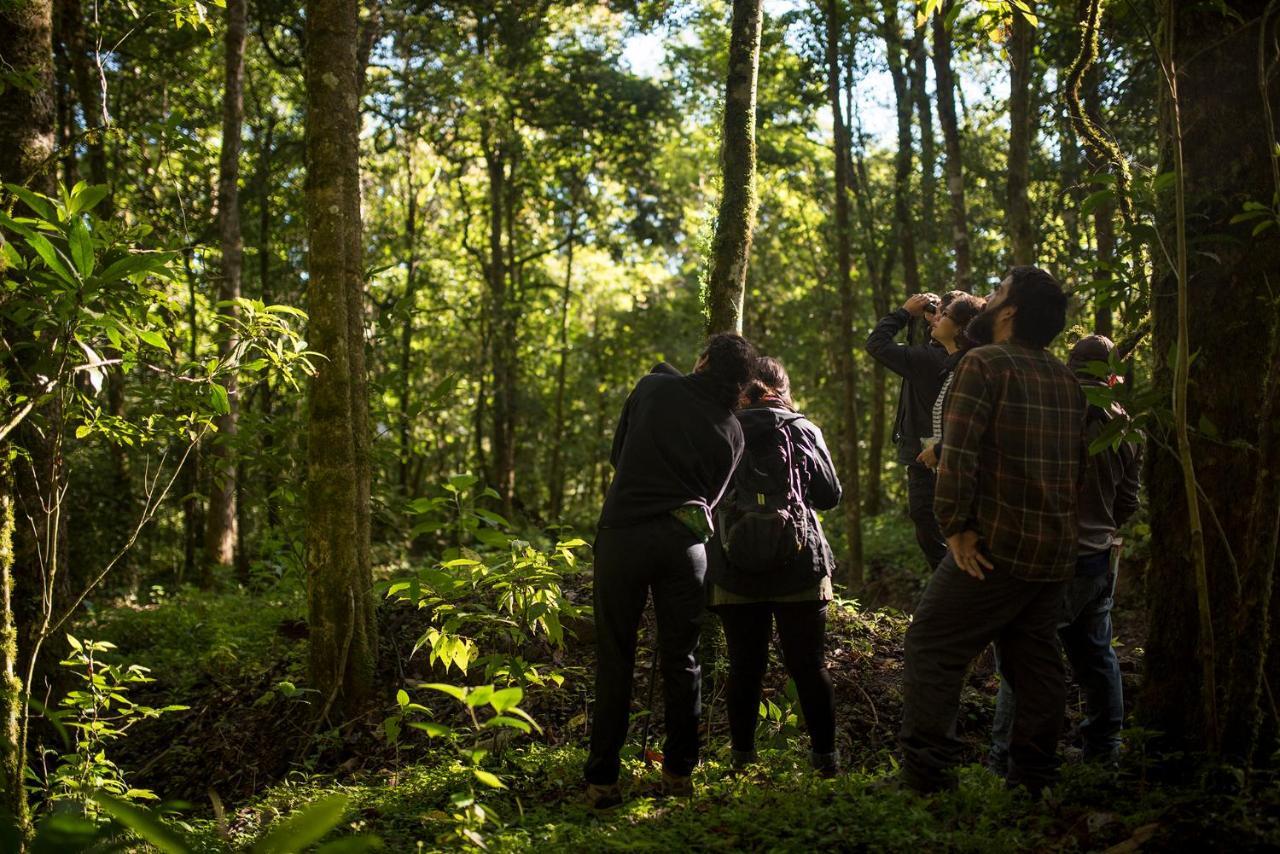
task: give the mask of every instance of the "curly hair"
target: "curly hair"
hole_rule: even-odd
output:
[[[969,323],[986,308],[986,299],[964,292],[955,292],[947,309],[950,318],[960,329],[956,336],[956,345],[961,352],[967,351],[977,343],[967,336],[965,331]]]
[[[741,335],[730,333],[722,333],[710,336],[700,357],[706,361],[700,371],[710,380],[717,400],[730,409],[736,409],[744,391],[751,379],[757,356],[754,346]]]

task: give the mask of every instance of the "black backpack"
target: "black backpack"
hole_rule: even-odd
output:
[[[729,569],[744,576],[756,576],[792,568],[805,556],[809,541],[810,516],[804,501],[802,460],[791,438],[790,425],[804,416],[796,415],[785,419],[774,428],[751,439],[734,474],[731,488],[721,505],[722,546]]]

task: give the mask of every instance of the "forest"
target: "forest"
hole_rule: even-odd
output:
[[[1280,0],[0,0],[0,849],[11,851],[725,850],[1006,851],[1274,850],[1280,843],[1280,293]],[[1069,666],[1061,774],[1044,792],[1011,785],[984,765],[1007,669],[988,651],[965,668],[952,735],[959,766],[948,789],[925,796],[900,785],[913,618],[935,570],[921,550],[910,461],[898,444],[908,385],[868,341],[891,315],[905,331],[891,346],[934,347],[914,294],[991,296],[1028,267],[1046,270],[1068,296],[1064,330],[1047,347],[1056,365],[1093,334],[1114,342],[1085,391],[1089,406],[1118,414],[1088,444],[1080,470],[1107,454],[1141,454],[1141,491],[1130,518],[1111,527],[1108,648],[1123,683],[1123,726],[1108,762],[1087,762],[1071,739],[1095,717]],[[730,620],[700,615],[701,706],[691,798],[671,787],[673,704],[660,598],[633,630],[620,806],[598,810],[582,798],[599,688],[611,675],[596,546],[628,416],[655,363],[698,378],[718,333],[737,333],[786,366],[795,408],[825,433],[842,498],[813,518],[833,557],[818,664],[829,672],[840,773],[819,773],[812,707],[775,647],[759,696],[750,764],[737,748]],[[944,440],[938,486],[958,453]]]

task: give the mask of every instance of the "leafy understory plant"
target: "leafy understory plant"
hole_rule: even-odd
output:
[[[450,794],[451,812],[437,814],[453,823],[452,841],[488,848],[483,833],[486,825],[500,826],[502,820],[492,809],[481,803],[475,786],[477,782],[490,789],[505,789],[506,785],[498,774],[482,766],[490,754],[498,755],[515,733],[528,734],[542,730],[533,718],[518,706],[524,694],[520,686],[498,688],[491,684],[472,687],[430,682],[419,687],[446,694],[459,702],[465,711],[466,726],[460,729],[438,721],[407,721],[406,726],[425,732],[430,737],[448,741],[471,772],[467,788]],[[407,692],[401,690],[397,698],[402,717],[412,712],[429,710],[411,702]],[[479,713],[487,707],[491,712],[483,721]]]
[[[107,745],[125,736],[130,728],[143,720],[156,718],[165,713],[186,710],[188,706],[172,705],[155,708],[136,703],[129,696],[131,687],[155,681],[147,675],[148,669],[139,665],[119,665],[104,661],[99,656],[114,649],[115,645],[106,641],[82,640],[67,635],[72,654],[60,664],[71,670],[83,687],[70,691],[61,701],[58,716],[75,736],[75,750],[61,757],[48,781],[49,799],[55,804],[60,801],[76,801],[90,817],[96,814],[93,793],[105,793],[127,801],[154,800],[157,796],[149,790],[129,787],[121,769],[105,755]]]
[[[458,474],[443,484],[443,495],[411,501],[407,511],[418,520],[413,530],[416,535],[433,532],[449,536],[455,544],[446,549],[441,560],[397,579],[387,587],[386,596],[430,612],[431,624],[415,644],[414,652],[426,649],[431,664],[466,675],[473,663],[483,666],[485,682],[499,680],[511,685],[561,686],[564,675],[528,662],[523,652],[539,641],[556,650],[563,649],[566,637],[564,621],[589,616],[590,607],[573,602],[564,589],[567,577],[579,571],[576,551],[588,545],[580,538],[561,539],[545,550],[511,534],[509,523],[500,515],[477,505],[480,501],[498,497],[491,489],[479,489],[476,476]]]

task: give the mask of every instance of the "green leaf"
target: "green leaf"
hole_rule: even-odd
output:
[[[167,353],[171,352],[168,343],[165,339],[158,331],[140,328],[135,330],[138,338],[147,344],[158,349],[162,350]]]
[[[427,689],[435,690],[449,695],[460,701],[465,702],[467,697],[467,689],[463,687],[442,683],[430,683],[420,686]]]
[[[489,702],[494,693],[494,685],[483,685],[473,688],[467,696],[465,700],[468,706],[475,708],[484,705]]]
[[[151,812],[105,793],[98,792],[93,795],[93,800],[114,819],[131,830],[144,840],[167,854],[188,854],[192,849],[172,830],[167,827]]]
[[[483,723],[483,728],[503,727],[516,729],[526,734],[531,733],[531,726],[525,721],[503,715],[497,715]]]
[[[1265,219],[1252,229],[1252,236],[1257,236],[1268,228],[1276,225],[1276,219]]]
[[[71,258],[82,279],[92,275],[95,261],[92,240],[87,229],[79,218],[75,218],[72,223],[68,236]]]
[[[93,209],[104,199],[109,195],[110,191],[108,187],[102,185],[88,186],[82,182],[73,189],[68,207],[68,213],[72,215]]]
[[[52,200],[47,197],[15,184],[4,184],[6,189],[25,203],[40,218],[50,223],[58,223],[56,208]]]
[[[313,802],[284,819],[277,821],[268,833],[249,849],[256,854],[295,854],[318,842],[341,821],[348,805],[348,796],[341,794],[334,794]]]
[[[402,708],[406,707],[410,703],[410,698],[408,694],[405,690],[401,689],[397,691],[396,698],[397,705]]]
[[[449,726],[436,722],[422,722],[415,721],[407,723],[409,727],[426,732],[429,737],[447,737],[451,736],[453,731]]]
[[[130,254],[111,263],[101,272],[99,278],[107,282],[115,281],[131,277],[143,273],[159,274],[165,270],[169,262],[173,257],[172,253],[138,252]]]
[[[484,769],[478,768],[473,768],[473,773],[478,780],[482,783],[493,788],[500,789],[506,788],[506,785],[494,774]]]
[[[230,413],[230,403],[228,393],[225,387],[217,383],[211,383],[208,388],[210,403],[217,414],[224,415]]]
[[[68,268],[61,255],[53,245],[43,234],[34,233],[27,239],[28,243],[48,268],[67,283],[73,285],[78,284],[78,279],[72,271]]]
[[[487,702],[500,714],[518,705],[523,698],[523,690],[518,686],[514,686],[494,692]]]

